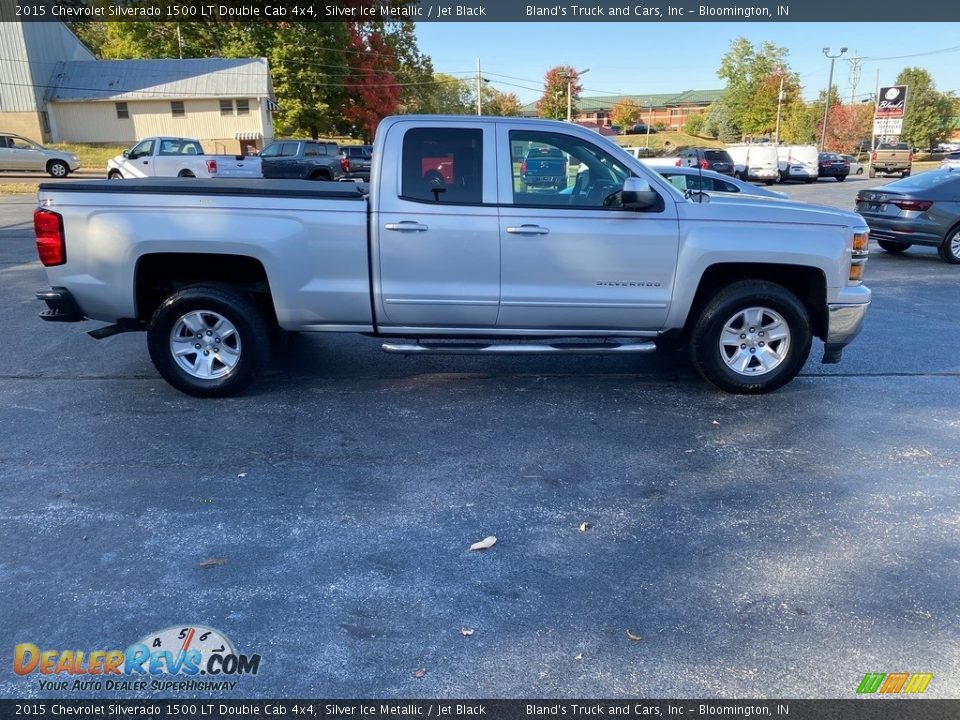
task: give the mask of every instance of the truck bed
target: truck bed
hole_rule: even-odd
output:
[[[42,182],[38,190],[62,193],[169,194],[174,195],[278,197],[351,199],[362,200],[366,197],[366,185],[352,183],[297,180],[274,180],[242,178],[213,178],[209,179],[164,177],[123,180],[88,180],[64,182]]]

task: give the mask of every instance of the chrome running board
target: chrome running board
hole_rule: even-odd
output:
[[[522,343],[383,343],[382,350],[387,353],[398,354],[452,354],[457,355],[480,354],[589,354],[593,355],[642,353],[654,351],[657,346],[652,342],[565,343],[544,344]]]

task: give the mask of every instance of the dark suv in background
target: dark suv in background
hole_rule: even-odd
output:
[[[340,149],[336,142],[319,140],[300,140],[293,139],[276,141],[267,146],[260,154],[264,178],[299,179],[332,181],[342,179],[350,167],[348,159],[341,157]]]
[[[726,150],[711,148],[689,148],[678,153],[682,166],[693,167],[699,167],[706,170],[710,170],[733,177],[735,170],[733,160]]]
[[[358,179],[368,183],[370,179],[372,160],[372,146],[368,145],[360,145],[358,146],[344,146],[342,149],[342,154],[349,162],[349,169],[346,173],[346,178],[351,179]]]

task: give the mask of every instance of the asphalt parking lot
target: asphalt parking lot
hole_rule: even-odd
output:
[[[49,691],[9,670],[13,645],[27,642],[54,649],[120,649],[169,626],[203,625],[222,631],[241,652],[261,654],[261,669],[224,693],[181,693],[181,697],[852,697],[865,672],[933,672],[927,697],[960,697],[960,322],[960,268],[942,263],[933,249],[912,249],[900,257],[874,251],[865,276],[875,295],[865,330],[838,365],[821,366],[818,344],[800,377],[778,393],[760,397],[726,396],[705,385],[680,356],[554,358],[402,357],[383,355],[373,339],[349,336],[295,337],[250,395],[208,402],[183,396],[158,378],[139,333],[95,341],[83,334],[96,325],[42,324],[33,292],[45,283],[30,231],[31,197],[0,198],[0,474],[6,499],[0,507],[0,642],[7,659],[0,670],[0,697],[138,697],[149,693]],[[793,198],[850,208],[857,190],[885,180],[782,186]],[[491,534],[498,543],[482,553],[466,548]]]

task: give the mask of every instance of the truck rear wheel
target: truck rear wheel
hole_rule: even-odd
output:
[[[786,288],[771,282],[756,280],[744,280],[722,287],[705,306],[693,327],[690,339],[691,362],[703,377],[717,387],[730,393],[761,394],[778,389],[795,377],[806,361],[810,351],[812,334],[809,315],[800,300]]]
[[[269,326],[263,312],[250,297],[227,286],[205,285],[187,287],[169,296],[154,313],[147,332],[148,349],[153,363],[165,380],[182,392],[199,397],[224,397],[238,394],[255,379],[268,359],[271,335]]]
[[[908,249],[912,245],[909,243],[903,243],[885,240],[878,240],[878,245],[885,251],[891,253],[901,253]]]

